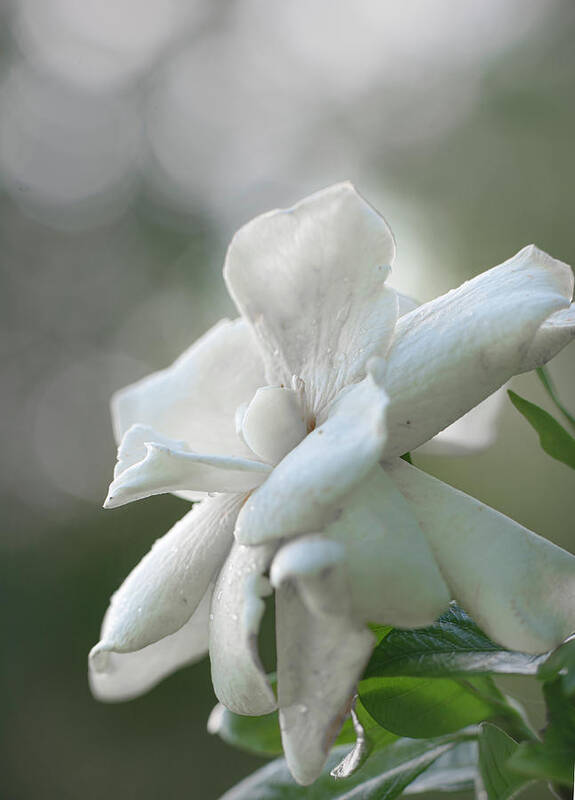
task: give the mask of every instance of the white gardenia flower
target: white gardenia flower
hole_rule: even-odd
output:
[[[241,317],[220,322],[169,367],[116,394],[112,404],[119,459],[106,504],[107,508],[168,491],[199,502],[153,547],[112,598],[99,643],[89,656],[93,694],[104,700],[128,699],[144,692],[171,671],[210,652],[214,689],[222,704],[239,714],[260,715],[279,709],[285,755],[295,780],[307,785],[318,777],[374,644],[367,622],[410,628],[428,625],[456,598],[494,640],[509,648],[538,654],[552,648],[575,630],[575,557],[490,508],[409,465],[399,456],[424,444],[487,398],[513,375],[536,368],[554,356],[575,334],[572,269],[532,246],[441,297],[417,307],[385,285],[396,246],[385,220],[346,182],[317,193],[288,210],[263,214],[237,232],[227,254],[224,277]],[[276,590],[278,698],[274,693],[258,658],[257,637],[266,597]]]

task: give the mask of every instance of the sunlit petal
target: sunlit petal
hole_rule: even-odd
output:
[[[230,292],[240,311],[252,323],[265,359],[268,383],[289,385],[293,374],[304,380],[309,405],[314,413],[319,413],[341,388],[364,377],[366,361],[374,355],[386,355],[397,317],[397,299],[394,291],[384,286],[396,248],[387,222],[347,183],[341,183],[312,195],[289,209],[270,212],[254,219],[236,233],[228,251],[224,274]]]
[[[250,457],[250,452],[236,434],[234,419],[236,409],[241,403],[249,401],[258,387],[265,384],[263,366],[254,337],[243,320],[222,320],[197,341],[168,368],[155,373],[115,394],[112,403],[112,413],[116,437],[118,444],[129,427],[138,424],[149,426],[171,439],[185,441],[193,450],[227,456]]]
[[[573,289],[573,276],[571,268],[530,245],[499,266],[481,274],[452,291],[415,309],[399,319],[393,344],[389,351],[386,385],[390,400],[385,458],[392,458],[423,444],[479,403],[514,375],[536,365],[528,356],[529,349],[541,326],[555,313],[570,305]],[[564,343],[563,330],[557,338],[551,333],[549,339],[559,349]],[[547,357],[552,352],[546,347]]]

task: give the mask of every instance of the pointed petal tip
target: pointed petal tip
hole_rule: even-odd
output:
[[[102,506],[103,509],[109,510],[116,507],[115,498],[116,497],[109,492]]]

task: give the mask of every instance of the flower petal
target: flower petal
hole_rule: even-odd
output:
[[[293,374],[303,379],[310,409],[317,414],[333,399],[341,388],[362,378],[367,360],[373,355],[386,355],[397,317],[397,299],[394,291],[384,285],[396,250],[393,237],[386,222],[356,191],[350,183],[342,183],[314,194],[287,210],[278,210],[259,216],[237,232],[227,254],[224,275],[229,291],[240,311],[250,322],[258,338],[266,364],[268,383],[289,385]]]
[[[252,494],[240,513],[236,527],[236,539],[243,544],[255,544],[293,534],[321,530],[334,514],[334,504],[364,478],[380,458],[385,440],[385,413],[387,398],[382,385],[382,359],[373,359],[368,366],[371,371],[363,381],[342,392],[329,408],[326,419],[277,465],[265,483]]]
[[[453,456],[460,456],[475,453],[485,449],[494,443],[498,430],[498,425],[506,399],[506,384],[456,421],[418,448],[416,452],[428,455]]]
[[[568,308],[563,309],[551,315],[538,330],[531,344],[524,360],[523,371],[531,370],[546,363],[575,337],[575,304],[571,304]]]
[[[198,660],[208,653],[209,616],[213,585],[211,585],[189,620],[177,631],[137,651],[126,653],[109,652],[105,671],[97,671],[91,663],[89,674],[91,691],[99,701],[114,702],[132,699],[148,691],[168,675],[180,668]]]
[[[307,433],[300,396],[296,390],[283,387],[266,386],[259,389],[243,414],[241,428],[243,439],[255,454],[270,464],[276,464],[300,442]]]
[[[301,599],[295,582],[287,579],[276,592],[277,662],[279,711],[283,747],[289,769],[297,782],[304,785],[312,783],[320,774],[332,745],[350,708],[357,683],[370,656],[374,642],[372,634],[346,616],[317,616],[311,613]],[[338,598],[344,590],[343,586],[333,597]]]
[[[382,468],[378,464],[367,478],[346,497],[334,522],[325,527],[324,534],[344,548],[354,616],[359,620],[408,628],[429,625],[448,607],[450,595],[437,565],[432,551],[409,505]]]
[[[551,315],[569,305],[573,289],[573,277],[570,267],[531,246],[522,250],[513,258],[465,283],[457,289],[417,308],[398,320],[395,339],[388,355],[386,386],[389,395],[388,434],[384,458],[390,459],[419,446],[467,412],[515,374],[534,367],[536,363],[530,355],[530,347],[539,329]],[[549,335],[558,350],[565,342],[565,337]],[[554,350],[547,348],[546,357],[550,357]]]
[[[189,620],[205,594],[214,575],[224,561],[233,540],[233,529],[239,508],[245,497],[234,495],[219,495],[203,500],[189,512],[166,534],[158,540],[113,596],[102,627],[101,640],[91,653],[91,661],[97,672],[108,669],[109,653],[126,653],[140,650],[177,631]]]
[[[271,594],[270,582],[264,575],[268,568],[276,548],[276,544],[259,547],[246,547],[235,543],[219,576],[213,596],[210,631],[210,657],[214,690],[220,702],[233,712],[246,715],[260,715],[269,713],[276,708],[276,699],[259,659],[257,638],[265,607],[263,598]]]
[[[196,451],[243,457],[252,455],[236,434],[234,418],[236,408],[241,404],[249,401],[258,387],[266,384],[261,358],[256,342],[247,324],[242,319],[234,321],[222,320],[195,343],[168,368],[155,373],[116,393],[112,401],[112,413],[116,438],[118,442],[132,425],[139,424],[150,426],[171,439],[184,440]]]
[[[243,458],[201,454],[190,452],[185,443],[172,441],[162,437],[168,444],[145,440],[156,432],[144,426],[135,426],[127,432],[119,449],[119,464],[104,504],[104,508],[114,508],[136,500],[163,493],[190,490],[209,492],[244,493],[258,486],[265,480],[271,469],[268,464]],[[140,452],[141,447],[145,453],[144,459],[127,466]]]
[[[310,612],[320,616],[341,616],[350,612],[349,588],[345,560],[345,549],[338,543],[321,534],[311,534],[294,539],[283,546],[273,560],[270,572],[270,580],[273,588],[280,588],[282,584],[289,580],[296,582],[301,597]]]
[[[430,544],[443,575],[455,597],[493,639],[508,648],[531,653],[542,653],[554,647],[575,630],[575,557],[498,512],[399,460],[389,469],[391,477],[410,504]]]

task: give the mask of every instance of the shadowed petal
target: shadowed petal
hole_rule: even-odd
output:
[[[90,665],[90,685],[93,695],[101,701],[114,702],[132,699],[148,691],[165,677],[181,667],[193,663],[208,653],[209,615],[213,585],[208,590],[189,620],[177,631],[137,651],[126,653],[110,652],[107,657],[106,669],[98,672]]]
[[[93,668],[99,672],[107,671],[111,664],[110,653],[126,653],[140,650],[177,631],[189,620],[205,594],[214,575],[224,561],[233,540],[233,530],[239,507],[245,498],[234,495],[218,495],[203,500],[182,518],[166,535],[159,539],[114,595],[104,621],[100,642],[92,651],[90,658]]]
[[[371,356],[386,354],[397,317],[397,299],[394,291],[384,286],[395,251],[394,240],[386,222],[347,182],[316,193],[287,210],[276,210],[258,217],[239,230],[234,237],[227,253],[224,275],[228,288],[240,311],[250,322],[258,338],[265,361],[268,383],[289,385],[293,374],[303,379],[310,408],[316,415],[333,399],[341,388],[364,377],[366,362]]]
[[[430,544],[443,575],[455,598],[493,639],[508,648],[531,653],[542,653],[554,647],[575,630],[575,557],[498,512],[407,464],[399,459],[389,470],[391,477],[412,507]]]
[[[341,393],[328,411],[327,418],[278,464],[264,484],[252,494],[239,515],[235,536],[242,544],[255,544],[293,534],[321,530],[334,514],[334,505],[366,476],[381,456],[385,440],[385,411],[387,398],[381,383],[382,360],[375,359],[369,364],[374,371],[360,383]]]
[[[494,443],[497,436],[500,418],[507,397],[506,392],[506,384],[456,421],[418,448],[416,452],[428,455],[453,456],[460,456],[475,453],[485,449]]]
[[[336,520],[325,528],[324,535],[343,547],[354,615],[358,620],[409,628],[430,625],[448,606],[450,595],[436,563],[433,553],[409,505],[382,468],[378,464],[362,483],[342,501]]]
[[[256,342],[247,324],[242,320],[222,320],[197,341],[168,368],[155,373],[116,393],[112,401],[112,413],[117,443],[130,427],[136,424],[150,426],[170,439],[183,440],[195,451],[231,456],[251,456],[249,450],[236,434],[234,416],[239,405],[250,400],[258,387],[265,384],[263,366]]]
[[[357,683],[370,656],[374,642],[372,634],[345,615],[317,616],[309,611],[301,598],[295,581],[287,580],[276,590],[276,604],[278,696],[283,749],[290,771],[298,783],[309,786],[320,774],[332,745],[350,708]],[[335,602],[345,590],[345,585],[337,590],[333,581],[324,587]]]
[[[543,349],[547,359],[570,339],[562,327],[559,336],[552,333],[545,337],[548,346],[535,347],[537,359],[529,354],[539,329],[553,314],[570,305],[573,289],[573,276],[571,268],[530,245],[499,266],[480,274],[457,289],[419,307],[400,318],[389,354],[386,386],[390,399],[388,418],[388,437],[383,458],[390,459],[419,446],[460,417],[502,385],[513,375],[536,366]]]
[[[221,703],[236,713],[247,715],[260,715],[269,713],[276,708],[275,696],[260,662],[258,651],[258,632],[265,608],[264,597],[271,595],[271,587],[265,575],[276,548],[276,544],[257,547],[246,547],[235,543],[219,576],[213,596],[210,631],[210,657],[214,690]]]
[[[571,304],[568,308],[559,311],[550,316],[538,330],[527,352],[522,365],[522,371],[528,371],[546,363],[575,337],[575,304]]]

